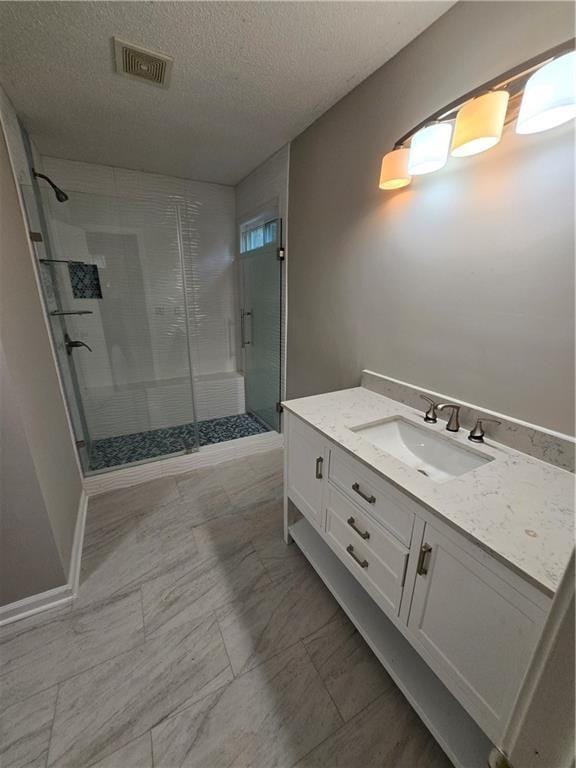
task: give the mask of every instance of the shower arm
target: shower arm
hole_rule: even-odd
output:
[[[37,172],[33,167],[32,169],[33,176],[37,179],[41,178],[47,182],[52,188],[59,203],[60,202],[65,202],[69,199],[67,194],[56,185],[47,175]]]

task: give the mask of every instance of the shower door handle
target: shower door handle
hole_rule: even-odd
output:
[[[246,339],[246,318],[252,316],[252,312],[246,312],[243,308],[241,311],[241,347],[244,348],[249,345],[250,345],[250,341]]]
[[[244,340],[246,345],[251,345],[253,342],[253,311],[246,311],[245,316],[247,318],[249,318],[249,338]],[[245,326],[247,325],[245,322]],[[246,331],[246,326],[245,329]]]
[[[241,309],[240,315],[240,319],[241,325],[240,324],[241,340],[241,347],[244,348],[249,344],[245,337],[246,313],[244,309]]]

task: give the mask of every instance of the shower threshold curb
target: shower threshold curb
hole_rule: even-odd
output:
[[[100,474],[83,477],[83,487],[86,494],[91,496],[120,488],[128,487],[159,478],[184,473],[195,469],[209,467],[230,460],[284,447],[284,436],[276,432],[267,432],[204,446],[195,452],[170,458],[156,460],[115,470],[105,471]]]

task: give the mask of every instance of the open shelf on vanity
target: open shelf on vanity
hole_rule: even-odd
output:
[[[292,537],[411,705],[457,768],[485,768],[492,745],[490,741],[419,655],[341,562],[309,522],[304,517],[288,528]]]

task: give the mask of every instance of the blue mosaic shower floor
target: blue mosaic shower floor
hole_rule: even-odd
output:
[[[96,440],[92,444],[90,459],[90,470],[95,471],[111,467],[154,458],[180,452],[187,446],[194,446],[196,437],[194,423],[179,426]],[[271,430],[249,414],[243,414],[198,422],[200,446],[212,444],[266,432]]]

